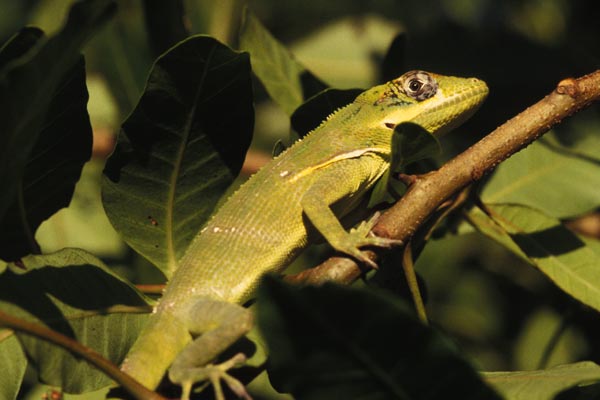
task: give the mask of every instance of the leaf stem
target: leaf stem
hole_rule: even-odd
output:
[[[402,262],[403,268],[407,282],[419,319],[423,324],[428,325],[428,320],[425,307],[420,290],[414,267],[412,252],[412,243],[408,243],[403,252],[403,258]]]

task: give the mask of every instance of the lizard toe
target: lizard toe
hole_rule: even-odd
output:
[[[241,399],[246,400],[252,400],[244,385],[238,380],[229,374],[227,371],[240,366],[244,364],[246,360],[246,355],[239,353],[228,360],[220,364],[209,364],[202,367],[188,369],[184,371],[178,371],[177,373],[169,372],[169,377],[172,382],[180,384],[182,388],[181,400],[189,400],[192,387],[195,383],[205,382],[205,385],[212,384],[215,394],[215,399],[220,400],[225,400],[221,382],[222,381],[226,384],[229,389]]]

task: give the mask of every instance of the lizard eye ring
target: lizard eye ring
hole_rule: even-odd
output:
[[[405,94],[413,98],[418,101],[422,101],[429,98],[433,97],[436,93],[438,89],[438,85],[434,78],[428,73],[421,71],[410,71],[402,76],[400,79],[401,86]]]

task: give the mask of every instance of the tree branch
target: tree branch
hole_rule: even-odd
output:
[[[592,103],[600,98],[600,69],[590,74],[577,79],[569,78],[561,81],[551,93],[495,130],[465,151],[448,162],[436,171],[418,177],[406,193],[397,203],[384,213],[373,230],[378,236],[394,238],[407,243],[419,228],[438,208],[442,203],[467,186],[478,180],[491,171],[501,162],[531,143],[564,119]],[[352,259],[347,257],[332,257],[320,265],[306,271],[287,277],[288,281],[316,284],[331,281],[346,284],[353,282],[368,270],[367,266],[359,265]],[[382,251],[367,250],[368,256],[375,260]]]

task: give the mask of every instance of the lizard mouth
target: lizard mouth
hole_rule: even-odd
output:
[[[438,79],[432,81],[435,85],[435,93],[429,97],[418,99],[413,97],[413,103],[405,102],[405,107],[399,107],[397,112],[387,116],[383,122],[385,128],[393,130],[399,122],[412,122],[421,126],[432,134],[441,135],[450,131],[463,123],[475,113],[488,94],[488,86],[482,81],[475,78],[465,78],[445,77],[428,74]]]
[[[454,129],[463,123],[473,115],[481,105],[487,96],[488,92],[488,87],[483,81],[472,78],[472,85],[464,90],[446,95],[441,87],[434,98],[432,98],[424,111],[413,118],[412,122],[422,126],[434,135],[439,136],[444,134]]]

